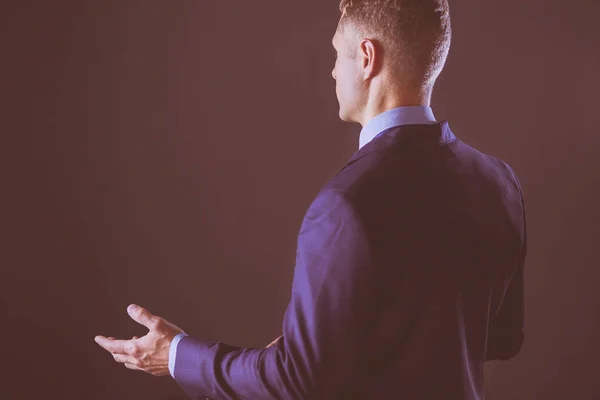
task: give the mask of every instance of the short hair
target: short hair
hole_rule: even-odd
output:
[[[451,38],[451,27],[448,0],[341,0],[339,8],[342,13],[341,29],[351,26],[364,37],[369,34],[383,43],[383,52],[389,54],[396,70],[407,80],[405,84],[409,85],[432,86],[443,68],[448,54]]]

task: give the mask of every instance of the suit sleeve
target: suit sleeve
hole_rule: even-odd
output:
[[[523,245],[518,259],[517,266],[506,291],[499,310],[489,329],[486,361],[497,360],[507,360],[516,356],[521,349],[524,339],[524,272],[525,260],[527,252],[527,238],[525,209],[522,194],[521,195],[521,202],[523,213]],[[520,186],[517,179],[516,181],[520,191]]]
[[[291,297],[283,320],[283,337],[274,346],[264,349],[243,349],[220,342],[208,342],[189,336],[183,338],[178,344],[174,378],[191,397],[204,396],[220,400],[247,399],[330,399],[341,393],[353,374],[358,358],[358,349],[364,346],[364,336],[375,294],[373,264],[367,240],[360,222],[344,195],[333,190],[325,190],[318,195],[305,216],[299,234]]]
[[[520,350],[524,339],[524,264],[526,251],[524,247],[516,270],[510,282],[499,311],[489,330],[486,360],[507,360],[516,356]]]

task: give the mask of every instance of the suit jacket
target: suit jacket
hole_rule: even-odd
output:
[[[515,357],[523,342],[523,270],[526,251],[525,213],[521,189],[515,174],[505,162],[479,152],[456,138],[446,121],[431,125],[407,125],[390,128],[356,152],[344,168],[322,188],[305,215],[299,233],[291,299],[284,316],[282,337],[273,348],[243,349],[220,342],[203,341],[188,335],[178,344],[174,378],[192,398],[237,399],[355,399],[468,400],[483,399],[483,368],[485,361]]]

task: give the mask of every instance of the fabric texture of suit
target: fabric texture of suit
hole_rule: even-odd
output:
[[[391,127],[361,148],[319,192],[306,214],[300,228],[291,297],[284,317],[282,338],[273,348],[245,349],[186,336],[178,344],[174,378],[191,398],[236,399],[342,399],[483,400],[483,365],[486,360],[511,358],[517,354],[523,342],[523,270],[526,251],[525,213],[522,193],[517,177],[505,162],[480,152],[457,139],[446,122]]]

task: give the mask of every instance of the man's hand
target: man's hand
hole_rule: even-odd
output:
[[[281,336],[277,338],[268,345],[265,347],[268,348],[276,344],[283,336]]]
[[[128,313],[133,320],[143,325],[149,329],[148,334],[140,338],[135,337],[130,340],[117,340],[112,337],[96,336],[95,341],[102,347],[111,353],[116,362],[123,363],[127,368],[134,370],[139,370],[157,376],[164,376],[169,375],[168,364],[169,354],[169,350],[171,342],[176,335],[182,332],[180,328],[161,318],[153,315],[142,307],[132,304],[127,309]]]

